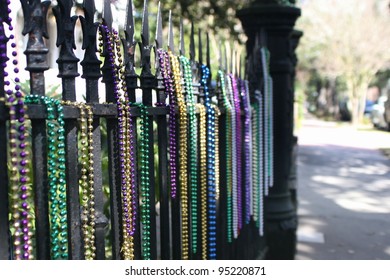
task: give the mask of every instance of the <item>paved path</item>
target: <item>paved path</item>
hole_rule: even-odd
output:
[[[297,132],[298,140],[298,199],[299,203],[298,214],[299,223],[298,232],[298,251],[295,259],[318,259],[322,260],[333,259],[360,260],[390,259],[390,161],[380,152],[378,148],[390,147],[390,133],[368,129],[354,129],[349,126],[309,119],[304,121],[302,128]]]

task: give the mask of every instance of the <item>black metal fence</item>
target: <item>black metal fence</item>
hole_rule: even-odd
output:
[[[156,38],[150,41],[147,2],[144,9],[140,42],[135,42],[132,2],[128,3],[125,30],[119,34],[113,29],[110,1],[104,1],[103,18],[97,22],[94,0],[84,0],[82,17],[71,16],[73,0],[59,0],[53,10],[57,25],[57,46],[61,49],[57,60],[63,95],[59,100],[46,95],[44,71],[49,70],[46,19],[50,2],[37,0],[21,0],[24,17],[24,34],[29,36],[25,53],[30,80],[29,92],[22,92],[18,78],[11,81],[7,72],[13,71],[16,78],[22,70],[17,68],[15,39],[6,28],[12,26],[5,1],[0,4],[0,40],[1,46],[0,99],[0,259],[248,259],[265,258],[266,249],[267,221],[267,198],[263,198],[269,186],[272,198],[273,170],[283,158],[272,161],[279,139],[273,140],[273,119],[276,101],[272,102],[272,80],[268,72],[269,60],[264,33],[250,34],[247,61],[248,83],[227,61],[236,61],[221,54],[220,71],[209,77],[210,59],[208,35],[203,48],[200,35],[197,59],[195,55],[194,33],[192,28],[189,59],[185,59],[184,34],[180,34],[180,47],[175,49],[170,19],[168,47],[164,49],[163,44],[161,11],[157,17]],[[81,22],[83,37],[82,77],[86,85],[85,102],[76,102],[79,59],[75,55],[74,29],[77,21]],[[276,210],[270,216],[279,222],[292,217],[275,216]],[[135,55],[140,52],[141,68],[135,66]],[[105,91],[99,91],[100,80],[105,84]]]

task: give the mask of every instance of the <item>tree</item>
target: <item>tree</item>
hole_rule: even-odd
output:
[[[387,0],[367,0],[363,1],[345,0],[341,1],[335,0],[308,0],[298,3],[302,10],[302,16],[296,26],[303,31],[304,35],[298,48],[301,69],[309,70],[314,68],[323,76],[330,79],[343,79],[346,83],[348,95],[352,105],[352,122],[355,126],[361,121],[363,116],[367,89],[371,81],[379,71],[389,66],[390,58],[390,17]]]

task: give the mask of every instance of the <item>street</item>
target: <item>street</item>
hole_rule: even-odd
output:
[[[297,131],[298,141],[298,181],[297,185],[298,201],[298,241],[296,259],[301,260],[363,260],[390,259],[390,161],[379,149],[384,148],[390,148],[390,132],[372,130],[370,127],[355,129],[346,124],[338,124],[334,122],[325,122],[310,118],[303,121],[302,127]]]

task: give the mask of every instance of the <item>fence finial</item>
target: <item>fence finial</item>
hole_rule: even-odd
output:
[[[162,48],[163,43],[163,39],[162,35],[163,31],[162,30],[162,19],[161,8],[161,4],[159,0],[158,5],[157,23],[156,31],[156,35],[155,39],[156,43],[156,49]]]
[[[134,39],[135,27],[133,13],[133,4],[132,0],[129,0],[127,4],[127,10],[125,28],[124,32],[125,36],[126,37],[121,39],[124,50],[124,63],[126,70],[127,74],[135,74],[134,66],[135,64],[135,49],[136,43]]]
[[[236,60],[237,53],[235,49],[233,49],[231,53],[232,57],[231,58],[231,73],[235,76],[237,75]]]
[[[175,51],[174,45],[173,32],[173,27],[172,16],[172,12],[170,9],[169,14],[169,25],[168,42],[168,48],[174,55]]]
[[[195,61],[195,42],[194,25],[192,21],[191,23],[191,27],[190,44],[190,60]]]
[[[209,78],[208,80],[208,84],[211,85],[212,77],[211,65],[210,58],[210,49],[209,34],[210,33],[206,32],[206,66],[209,68],[210,72]]]
[[[113,24],[112,12],[111,7],[110,0],[104,0],[103,17],[104,24],[105,24],[111,32],[112,29],[112,22]]]
[[[181,17],[180,24],[180,50],[179,48],[180,55],[181,55],[185,56],[185,52],[184,35],[184,29],[183,20]]]
[[[206,64],[209,69],[210,69],[211,64],[210,59],[210,43],[209,34],[207,31],[206,36]]]
[[[94,21],[94,16],[96,9],[94,0],[84,0],[82,5],[84,13],[84,17],[80,16],[81,26],[82,24],[83,36],[83,40],[82,49],[86,49],[92,46],[93,45],[91,44],[96,45],[96,39],[94,40],[92,39],[97,37],[96,36],[97,26]],[[95,48],[94,47],[96,53],[96,47]]]
[[[221,41],[219,40],[218,56],[219,67],[220,68],[218,69],[223,71],[224,70],[223,67],[223,62],[222,51],[223,45]]]
[[[75,55],[73,50],[76,49],[74,34],[75,25],[78,18],[79,17],[75,15],[71,17],[71,12],[73,5],[73,0],[58,0],[58,6],[53,7],[53,12],[56,19],[57,25],[57,40],[56,44],[60,49],[60,55],[57,61],[59,69],[59,73],[58,77],[63,78],[74,78],[79,76],[77,64],[79,60]],[[69,100],[76,100],[76,95],[74,91],[68,88],[63,90],[63,98]]]
[[[22,34],[25,35],[32,32],[40,32],[44,38],[49,38],[47,30],[46,17],[50,3],[50,1],[45,1],[41,2],[40,0],[19,0],[21,1],[24,18],[24,26]]]
[[[0,17],[4,23],[10,24],[11,22],[11,18],[8,13],[8,6],[7,1],[0,1]]]
[[[265,47],[267,43],[266,42],[266,32],[264,28],[261,28],[260,33],[259,44],[260,42],[260,47]]]
[[[150,46],[149,35],[149,22],[148,15],[149,17],[148,8],[148,1],[144,0],[144,6],[142,20],[142,24],[141,41],[140,45],[141,51],[141,68],[142,66],[141,78],[144,77],[150,77],[152,76],[151,69],[151,50],[152,46]]]
[[[241,55],[242,51],[241,52],[241,47],[240,47],[238,52],[237,55],[237,63],[238,71],[237,69],[238,77],[242,79],[243,78],[242,75],[242,62],[241,57],[242,59]]]
[[[237,77],[241,78],[241,47],[236,41],[235,43],[235,73]]]
[[[135,27],[133,13],[133,4],[132,0],[129,0],[127,4],[126,22],[124,31],[127,42],[131,43],[130,44],[134,43],[134,29]]]
[[[77,16],[71,16],[71,10],[73,6],[73,0],[58,0],[58,6],[53,7],[53,12],[57,22],[57,40],[56,45],[58,46],[62,45],[66,45],[70,48],[77,49],[74,41],[74,34],[73,36],[75,24],[78,18]]]
[[[149,17],[148,10],[148,0],[144,0],[144,6],[142,20],[142,31],[141,35],[142,43],[144,46],[148,46],[149,44],[149,24],[148,15]]]
[[[224,47],[225,46],[223,54],[224,55],[223,60],[224,66],[224,70],[227,72],[225,73],[230,73],[230,67],[228,59],[228,53],[230,56],[230,46],[228,41],[225,41]]]
[[[199,29],[198,32],[198,60],[199,64],[203,64],[203,48],[201,36],[201,29]]]

